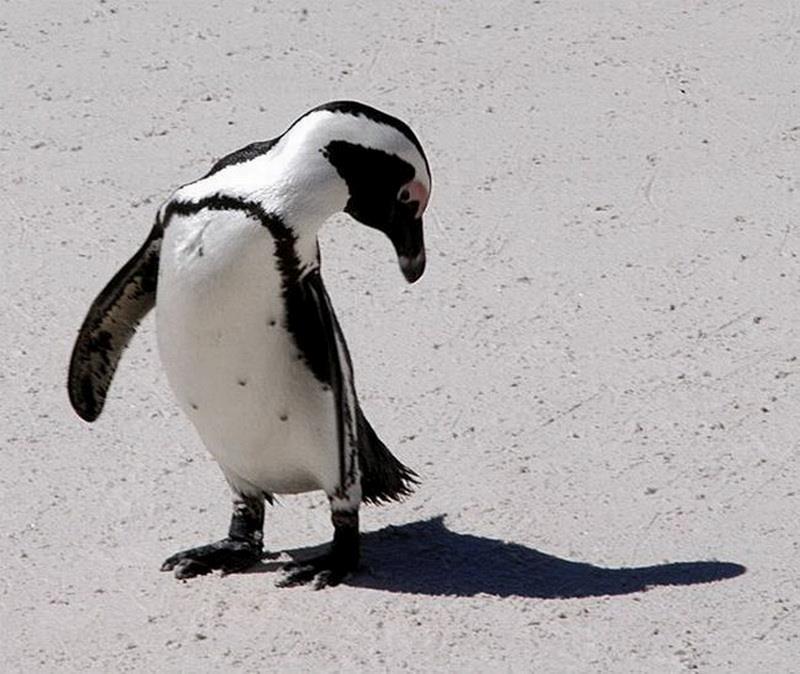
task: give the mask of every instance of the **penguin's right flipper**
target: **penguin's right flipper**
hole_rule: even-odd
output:
[[[157,221],[145,242],[131,259],[119,270],[94,301],[81,327],[72,352],[68,377],[68,389],[70,401],[77,414],[86,421],[93,421],[100,415],[118,363],[138,324],[155,305],[160,252],[164,229]]]

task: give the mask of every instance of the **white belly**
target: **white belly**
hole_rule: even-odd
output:
[[[190,217],[174,216],[166,229],[161,254],[156,309],[159,352],[170,383],[183,409],[195,426],[205,444],[231,480],[275,494],[334,488],[338,474],[334,395],[316,379],[304,363],[290,333],[286,329],[280,274],[275,264],[273,240],[265,228],[243,214],[206,210]]]

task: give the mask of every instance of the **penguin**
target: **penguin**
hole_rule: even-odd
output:
[[[431,193],[431,170],[420,142],[407,124],[388,114],[356,101],[333,101],[308,110],[275,139],[251,144],[218,160],[202,178],[179,187],[159,209],[148,238],[94,300],[79,331],[68,367],[69,402],[80,417],[90,423],[99,417],[120,358],[143,317],[155,308],[158,351],[170,385],[180,406],[224,474],[232,494],[232,513],[227,538],[172,554],[160,567],[182,580],[217,570],[228,573],[246,569],[262,558],[265,507],[277,495],[323,490],[329,501],[334,538],[326,554],[286,565],[278,586],[312,585],[318,589],[339,584],[359,567],[359,507],[362,502],[378,504],[403,498],[418,484],[418,476],[387,449],[363,413],[356,392],[351,357],[322,278],[318,231],[331,215],[343,211],[360,223],[383,232],[393,245],[402,273],[410,284],[422,277],[426,263],[422,218]]]

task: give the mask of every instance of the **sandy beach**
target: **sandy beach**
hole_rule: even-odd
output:
[[[792,1],[727,2],[631,1],[259,3],[10,1],[0,4],[0,273],[0,658],[4,671],[237,671],[792,672],[800,659],[800,466],[799,377],[800,7]],[[329,508],[322,492],[284,498],[267,510],[264,561],[247,573],[180,581],[158,569],[170,553],[224,537],[231,508],[225,479],[172,398],[158,358],[152,315],[145,321],[122,362],[101,419],[86,425],[68,406],[65,375],[74,338],[92,299],[146,237],[158,207],[176,187],[203,175],[217,158],[253,141],[273,138],[309,107],[334,99],[358,99],[407,121],[425,145],[434,178],[426,222],[428,269],[420,282],[406,285],[387,239],[340,214],[322,230],[323,274],[353,356],[362,405],[386,444],[422,477],[420,487],[405,503],[362,509],[363,569],[342,586],[322,591],[275,588],[281,564],[330,541]]]

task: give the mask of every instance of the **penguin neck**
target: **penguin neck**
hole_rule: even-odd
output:
[[[174,197],[196,202],[212,195],[226,195],[246,201],[258,203],[265,212],[277,217],[293,236],[295,251],[304,270],[319,265],[317,235],[325,221],[334,214],[343,211],[349,198],[349,191],[346,183],[322,153],[330,142],[343,135],[357,137],[357,121],[350,116],[315,113],[300,119],[264,154],[240,163],[233,163],[212,174],[179,189]]]
[[[318,233],[327,219],[333,215],[344,210],[349,196],[347,185],[320,151],[325,147],[324,139],[297,138],[291,131],[279,143],[271,160],[276,170],[270,172],[275,178],[263,187],[265,198],[259,200],[267,211],[276,214],[295,239],[295,249],[302,268],[313,268],[319,265]]]

